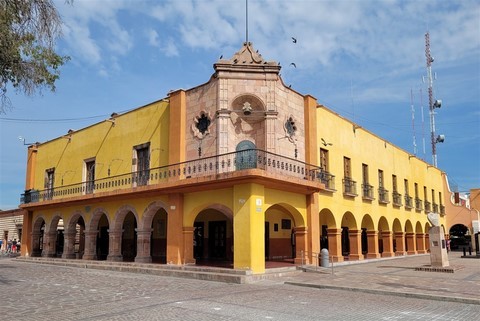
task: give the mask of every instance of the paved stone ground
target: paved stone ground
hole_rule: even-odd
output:
[[[144,321],[155,320],[282,320],[442,320],[476,320],[480,314],[480,304],[470,304],[432,299],[421,299],[410,297],[300,286],[284,284],[284,280],[304,284],[336,282],[340,288],[351,279],[363,280],[364,289],[384,283],[395,289],[405,286],[403,277],[412,281],[421,279],[434,272],[417,272],[411,276],[412,270],[404,268],[410,264],[415,264],[429,257],[418,257],[336,267],[333,276],[325,273],[304,273],[297,277],[260,281],[254,284],[231,284],[151,275],[26,263],[7,258],[0,260],[0,292],[2,296],[0,311],[0,320],[140,320]],[[450,285],[445,286],[443,281],[453,277],[458,281],[456,292],[464,292],[465,286],[461,282],[474,282],[473,295],[479,296],[479,274],[480,260],[469,260],[463,270],[462,275],[455,273],[436,273],[430,277],[434,279],[439,275],[438,286],[446,292]],[[418,283],[417,292],[422,292],[424,285]],[[371,283],[381,276],[382,281]]]
[[[0,320],[140,320],[144,321],[155,320],[314,320],[476,320],[480,314],[480,303],[451,302],[448,298],[453,297],[480,299],[480,260],[470,259],[460,259],[460,254],[451,253],[450,258],[451,265],[462,267],[454,273],[422,272],[412,270],[414,266],[429,264],[429,256],[418,256],[360,264],[351,264],[335,267],[333,275],[323,271],[319,273],[303,273],[298,276],[262,281],[252,284],[233,284],[120,272],[76,268],[19,262],[14,259],[6,258],[0,260],[0,292],[2,296],[0,311]],[[402,292],[425,294],[419,297],[405,297]],[[297,285],[284,284],[285,280]],[[331,285],[331,289],[320,288]]]
[[[480,306],[480,259],[468,258],[461,258],[462,252],[449,252],[449,259],[450,267],[454,269],[454,273],[415,271],[416,267],[430,267],[430,254],[424,255],[409,256],[378,260],[370,260],[365,263],[334,265],[332,275],[332,269],[321,269],[316,273],[304,273],[295,277],[284,280],[291,284],[321,288],[331,288],[372,293],[384,294],[458,302],[469,302]]]

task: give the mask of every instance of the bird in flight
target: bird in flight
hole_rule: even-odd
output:
[[[324,146],[328,146],[326,145],[330,146],[334,145],[331,143],[327,143],[324,139],[325,138],[321,138],[322,143]]]
[[[292,62],[293,63],[289,64],[296,68],[296,64]]]
[[[297,39],[293,37],[290,38],[292,38],[292,42],[295,43],[297,43]]]

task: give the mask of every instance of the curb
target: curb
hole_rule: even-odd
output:
[[[350,287],[317,284],[305,283],[287,281],[283,284],[290,285],[322,289],[329,289],[349,291],[366,293],[387,295],[405,297],[423,299],[431,300],[452,302],[469,304],[480,305],[480,299],[476,299],[457,297],[438,296],[436,295],[416,293],[402,292],[390,291],[386,290],[370,289]]]

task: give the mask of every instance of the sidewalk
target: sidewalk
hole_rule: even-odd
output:
[[[418,271],[414,268],[430,266],[430,255],[407,256],[376,260],[370,260],[363,263],[357,263],[351,262],[335,264],[333,268],[321,268],[316,271],[312,271],[289,277],[284,278],[286,284],[310,287],[339,289],[353,291],[420,298],[467,303],[480,305],[480,259],[468,258],[461,258],[463,252],[449,252],[449,265],[454,269],[454,273]]]

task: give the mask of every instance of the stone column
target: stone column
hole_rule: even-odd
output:
[[[378,232],[374,230],[367,230],[367,235],[368,251],[366,256],[368,259],[373,258],[380,258],[379,248],[378,243]]]
[[[405,246],[405,239],[404,237],[405,233],[403,232],[395,232],[394,235],[395,235],[396,245],[396,250],[395,255],[398,256],[402,256],[406,255]]]
[[[217,148],[218,154],[224,154],[229,152],[228,147],[228,130],[230,118],[230,111],[226,109],[221,109],[217,111],[218,118],[217,119],[217,134],[218,132],[217,140]]]
[[[362,231],[360,230],[349,229],[348,233],[349,233],[350,250],[349,259],[352,260],[362,260],[364,259],[364,255],[362,253],[361,239],[361,235]]]
[[[135,262],[147,263],[151,263],[152,262],[151,253],[151,235],[153,230],[152,228],[148,228],[143,230],[135,229],[137,233],[137,254],[135,258]]]
[[[342,230],[341,229],[333,228],[328,228],[327,231],[328,244],[329,256],[332,258],[333,262],[340,262],[344,261],[343,254],[342,256],[341,238],[341,234]]]
[[[44,241],[42,255],[44,257],[55,257],[56,253],[56,247],[55,249],[57,232],[56,230],[52,232],[44,232]]]
[[[381,255],[381,257],[394,257],[395,255],[395,253],[393,251],[393,241],[392,232],[390,231],[382,231],[381,234],[383,245],[383,251]]]
[[[94,260],[97,258],[96,251],[96,245],[98,233],[98,230],[94,230],[92,231],[85,231],[85,247],[83,256],[82,260]]]
[[[417,253],[420,254],[426,254],[427,252],[425,248],[425,234],[423,233],[416,233],[416,241]]]
[[[409,233],[405,233],[405,240],[407,244],[407,255],[413,255],[417,254],[416,247],[415,233],[413,232],[407,232]]]
[[[274,111],[267,111],[266,114],[265,126],[266,130],[266,135],[265,150],[268,152],[275,153],[276,151],[276,140],[277,142],[276,136],[275,123],[277,119],[278,112]]]
[[[193,227],[183,227],[184,252],[184,264],[195,264],[196,262],[193,251],[193,246],[194,232],[195,228]]]
[[[301,254],[304,253],[308,253],[307,246],[307,234],[308,228],[306,227],[296,227],[294,230],[296,249],[296,256],[294,260],[297,265],[302,263],[307,264],[311,263],[311,258],[307,256],[302,259]]]
[[[76,257],[74,251],[76,232],[75,230],[71,231],[65,231],[64,234],[64,248],[62,256],[62,258],[67,259],[75,259]]]
[[[121,251],[122,236],[123,230],[112,230],[108,229],[109,235],[109,253],[107,257],[107,261],[123,261],[123,257]]]
[[[42,234],[42,232],[40,231],[36,231],[31,233],[32,243],[32,251],[31,256],[34,257],[38,257],[42,256],[42,252],[40,248],[40,238]]]

